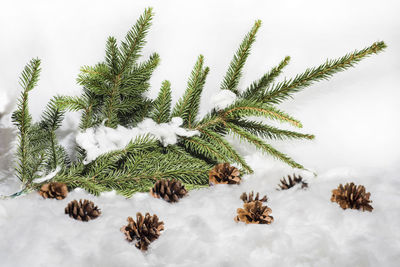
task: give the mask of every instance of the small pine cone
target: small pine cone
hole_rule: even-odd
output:
[[[370,196],[370,192],[366,193],[366,190],[364,186],[360,185],[356,186],[353,182],[351,184],[347,183],[344,187],[341,183],[337,189],[332,190],[332,194],[331,201],[336,202],[344,209],[350,208],[351,209],[356,209],[364,211],[366,210],[371,212],[374,208],[368,203],[371,203]]]
[[[293,175],[293,179],[289,174],[288,176],[288,180],[284,179],[286,178],[284,176],[283,179],[279,180],[281,181],[281,184],[277,185],[280,187],[280,190],[286,190],[300,183],[302,184],[301,187],[303,189],[308,187],[308,183],[305,181],[303,179],[300,175],[298,176],[297,177],[294,173]]]
[[[210,185],[221,184],[240,184],[241,180],[240,173],[238,169],[236,167],[232,166],[228,163],[220,163],[215,166],[209,173],[209,183]]]
[[[268,200],[267,196],[265,195],[263,198],[259,199],[259,194],[258,191],[255,198],[254,199],[254,193],[253,191],[247,195],[244,191],[240,198],[245,203],[256,201],[267,202]]]
[[[71,201],[67,206],[65,209],[65,214],[69,214],[69,217],[71,217],[77,220],[82,221],[89,221],[89,220],[97,218],[101,213],[100,208],[99,210],[97,206],[95,206],[93,202],[85,199],[85,200],[80,199],[79,202],[76,200]]]
[[[68,192],[68,190],[66,184],[58,182],[51,182],[42,185],[40,191],[39,189],[39,194],[44,198],[55,198],[59,200],[63,199],[67,196]]]
[[[164,229],[164,223],[158,219],[157,215],[150,216],[148,212],[144,217],[139,211],[136,215],[136,223],[132,217],[128,217],[127,222],[128,220],[128,226],[123,226],[120,230],[125,234],[126,238],[129,242],[136,241],[135,246],[142,251],[146,251],[151,242],[155,240],[160,236],[160,232]]]
[[[150,193],[153,197],[157,198],[161,198],[168,202],[176,202],[187,194],[187,191],[181,183],[180,181],[174,179],[170,180],[161,179],[156,182],[153,188],[150,189]]]
[[[269,215],[272,211],[269,207],[265,206],[263,206],[261,201],[251,201],[253,202],[244,203],[244,204],[243,208],[239,208],[237,209],[237,213],[238,215],[233,219],[237,222],[244,222],[247,224],[271,224],[274,220],[272,216]]]

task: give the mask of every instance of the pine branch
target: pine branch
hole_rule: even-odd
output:
[[[160,91],[157,98],[154,102],[154,110],[152,115],[152,119],[157,123],[159,124],[168,122],[170,120],[171,104],[172,101],[171,96],[171,91],[170,82],[166,80],[167,81],[163,81]]]
[[[111,90],[113,84],[115,79],[115,75],[112,75],[108,65],[104,63],[98,63],[93,67],[85,66],[80,69],[81,73],[78,76],[77,80],[78,84],[84,87],[93,94],[98,96],[102,96]]]
[[[293,118],[287,114],[270,105],[264,104],[259,102],[255,102],[246,100],[242,100],[234,102],[234,104],[226,108],[223,112],[223,117],[230,119],[236,118],[240,118],[250,116],[257,116],[275,120],[282,122],[286,122],[296,127],[301,128],[302,124],[297,120]]]
[[[57,105],[55,99],[51,99],[47,106],[45,110],[42,115],[42,119],[41,120],[40,125],[47,133],[47,137],[50,141],[50,148],[51,154],[50,152],[49,166],[52,170],[56,169],[60,156],[57,156],[58,152],[57,145],[57,140],[55,131],[60,127],[64,117],[65,111],[61,110]]]
[[[261,122],[251,121],[248,117],[256,116],[290,124],[296,127],[302,127],[300,122],[274,106],[316,81],[330,78],[334,73],[345,70],[370,54],[380,52],[386,45],[382,42],[378,42],[368,48],[354,52],[336,60],[329,60],[318,67],[309,69],[292,79],[272,84],[289,61],[289,56],[255,82],[253,82],[241,95],[238,88],[243,69],[261,22],[257,21],[241,43],[232,60],[220,88],[233,91],[239,97],[233,104],[222,110],[214,109],[203,118],[197,119],[199,110],[201,95],[209,68],[203,66],[204,57],[199,57],[189,78],[185,92],[171,111],[171,89],[168,81],[164,81],[156,100],[152,101],[144,95],[150,87],[149,80],[160,61],[159,55],[155,53],[142,63],[138,62],[153,15],[149,7],[127,34],[125,39],[119,47],[115,38],[109,37],[107,41],[105,60],[92,67],[84,66],[77,80],[83,87],[83,94],[78,97],[57,97],[43,116],[43,123],[31,125],[31,120],[27,108],[27,93],[36,83],[34,67],[28,67],[21,77],[24,90],[19,103],[19,108],[12,117],[22,133],[19,136],[20,145],[17,171],[24,181],[30,181],[44,170],[58,166],[64,166],[53,180],[66,182],[70,188],[81,187],[94,194],[114,189],[126,196],[130,196],[135,192],[148,190],[156,180],[163,178],[176,178],[187,184],[205,185],[208,181],[207,174],[211,167],[218,162],[226,162],[237,163],[248,172],[252,172],[250,167],[241,156],[224,137],[230,133],[247,142],[264,152],[282,161],[295,168],[303,169],[303,166],[265,142],[262,138],[283,140],[292,139],[314,139],[313,135],[280,129]],[[167,123],[173,115],[183,118],[185,128],[200,131],[200,136],[180,137],[176,145],[163,147],[160,142],[146,136],[131,141],[125,148],[101,155],[87,165],[81,163],[87,153],[81,148],[77,147],[78,161],[70,163],[65,151],[57,142],[55,131],[65,110],[82,111],[80,129],[97,126],[105,121],[106,126],[113,127],[120,125],[132,128],[146,117],[151,117],[158,123]]]
[[[106,56],[105,61],[108,67],[111,74],[114,75],[118,75],[120,70],[120,52],[117,45],[117,40],[113,37],[109,37],[106,44]]]
[[[284,162],[290,166],[294,168],[304,169],[304,167],[300,164],[296,162],[292,159],[286,155],[280,152],[274,148],[270,145],[265,143],[263,140],[252,134],[238,127],[234,124],[230,123],[226,123],[227,127],[231,130],[233,134],[237,136],[241,139],[243,139],[250,143],[254,145],[263,152],[267,153],[275,158],[280,160]]]
[[[220,154],[224,154],[226,158],[230,158],[229,162],[235,162],[239,164],[249,173],[253,173],[253,170],[251,168],[239,154],[222,136],[212,131],[208,130],[200,130],[200,131],[203,135],[207,137],[207,141],[213,145],[216,150],[217,148]]]
[[[358,62],[372,54],[376,54],[382,51],[386,46],[384,42],[377,42],[366,48],[359,51],[355,51],[335,60],[328,60],[323,64],[317,67],[307,69],[305,72],[292,79],[286,80],[273,86],[262,95],[262,102],[273,104],[278,104],[291,97],[295,93],[313,84],[314,82],[322,80],[327,80],[336,73],[347,69],[354,66]]]
[[[148,83],[154,71],[160,62],[160,57],[157,53],[153,53],[148,60],[144,62],[137,65],[133,66],[129,73],[126,73],[121,81],[120,91],[123,96],[127,97],[136,97],[140,96],[147,91],[150,85]]]
[[[18,141],[19,141],[17,149],[18,166],[16,169],[17,173],[17,177],[24,183],[30,182],[29,171],[29,163],[28,158],[30,155],[30,135],[31,121],[32,119],[29,113],[28,104],[28,92],[32,90],[36,85],[39,78],[40,70],[40,59],[32,59],[25,67],[21,75],[20,82],[21,87],[22,86],[22,91],[20,99],[18,101],[18,106],[16,111],[12,115],[12,119],[14,123],[17,127],[19,132],[18,135]]]
[[[229,162],[229,158],[222,154],[220,154],[218,150],[208,142],[207,142],[196,136],[194,136],[189,138],[187,137],[182,137],[180,141],[180,145],[186,149],[187,152],[197,157],[213,163],[218,162]]]
[[[136,23],[127,34],[124,42],[122,42],[120,48],[121,54],[120,59],[121,57],[121,66],[119,72],[121,74],[128,70],[140,55],[141,50],[146,43],[145,38],[151,25],[151,21],[153,16],[152,8],[147,8],[144,12],[139,18]]]
[[[148,137],[144,137],[134,141],[123,150],[110,152],[88,165],[76,165],[56,175],[53,181],[65,182],[71,187],[81,187],[87,190],[91,193],[97,195],[103,191],[116,190],[123,195],[129,197],[135,192],[148,191],[153,185],[156,180],[165,178],[168,179],[174,178],[190,184],[207,184],[208,180],[207,174],[212,166],[199,159],[195,158],[183,151],[174,148],[163,151],[162,147],[153,142]]]
[[[263,76],[257,81],[253,82],[241,95],[242,98],[249,99],[258,99],[260,96],[265,90],[281,73],[284,67],[288,65],[290,58],[288,55],[284,60],[281,61],[279,65],[273,68]]]
[[[259,137],[277,140],[298,139],[310,139],[308,140],[314,139],[315,135],[299,133],[294,131],[284,130],[271,126],[265,124],[261,122],[251,121],[244,119],[238,119],[240,120],[227,121],[232,123],[253,134]]]
[[[77,111],[85,109],[87,105],[87,99],[82,98],[84,97],[72,96],[56,96],[55,98],[55,102],[58,107],[63,110]]]
[[[257,20],[254,25],[250,32],[246,35],[240,46],[236,52],[230,64],[227,72],[221,85],[221,89],[231,90],[233,92],[238,95],[239,93],[237,87],[242,74],[242,70],[248,56],[249,56],[251,47],[255,40],[256,34],[261,25],[261,21]]]
[[[172,112],[172,117],[181,117],[183,120],[183,126],[189,126],[195,121],[198,111],[202,89],[203,89],[206,77],[210,69],[207,67],[203,69],[203,63],[204,59],[202,55],[200,55],[192,71],[188,82],[186,91],[180,100],[176,104]]]

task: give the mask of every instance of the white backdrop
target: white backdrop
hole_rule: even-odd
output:
[[[327,1],[235,1],[231,0],[173,1],[79,1],[75,0],[61,1],[11,1],[1,1],[0,11],[0,113],[10,112],[19,92],[18,77],[25,64],[33,57],[42,58],[42,73],[39,85],[31,94],[31,111],[37,119],[48,100],[55,94],[79,94],[80,89],[75,82],[80,66],[94,64],[103,59],[106,37],[114,34],[120,41],[146,7],[153,6],[156,13],[144,52],[145,57],[155,51],[160,54],[162,61],[151,81],[152,89],[150,96],[154,97],[164,79],[170,80],[173,88],[173,95],[175,102],[185,88],[187,78],[199,53],[203,54],[211,71],[204,91],[202,113],[209,108],[207,99],[217,90],[234,52],[245,34],[257,18],[264,22],[245,68],[241,88],[246,86],[276,64],[287,54],[293,58],[283,75],[288,77],[321,63],[327,58],[336,58],[355,49],[360,49],[382,39],[389,45],[385,52],[362,61],[356,68],[336,75],[331,81],[319,83],[298,94],[294,100],[285,103],[281,107],[302,121],[304,126],[304,132],[316,134],[316,141],[306,142],[293,141],[289,144],[275,144],[307,167],[319,171],[340,167],[350,167],[370,172],[397,171],[400,161],[400,95],[398,85],[400,81],[400,20],[398,13],[400,6],[398,1],[345,0]],[[9,140],[2,137],[3,146]]]

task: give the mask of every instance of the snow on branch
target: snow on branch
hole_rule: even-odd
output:
[[[165,146],[176,144],[179,136],[189,137],[200,134],[199,132],[190,130],[180,127],[184,121],[179,117],[173,117],[169,123],[164,123],[158,124],[150,118],[145,119],[134,128],[127,128],[120,125],[115,129],[104,126],[88,128],[83,132],[78,133],[76,137],[76,141],[78,145],[86,150],[87,156],[85,162],[86,164],[94,160],[102,154],[115,150],[122,149],[132,140],[139,136],[149,134],[157,139]]]
[[[236,94],[234,92],[224,89],[226,90],[221,90],[216,94],[212,97],[211,102],[213,106],[214,107],[218,110],[221,110],[229,106],[235,102],[237,98]]]

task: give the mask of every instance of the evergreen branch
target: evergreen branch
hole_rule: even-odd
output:
[[[58,99],[54,98],[49,101],[49,102],[46,107],[44,112],[42,113],[41,120],[41,126],[45,129],[50,131],[54,131],[58,129],[60,127],[64,117],[65,113],[65,111],[60,108],[57,104],[57,100]]]
[[[246,117],[247,116],[261,116],[266,118],[271,119],[277,120],[283,122],[287,122],[296,127],[301,128],[302,124],[297,120],[293,118],[287,114],[270,105],[265,104],[258,102],[254,102],[246,100],[242,100],[236,102],[232,105],[227,108],[223,111],[223,116],[229,119]]]
[[[194,121],[197,115],[199,106],[200,98],[205,81],[207,75],[209,70],[207,66],[203,71],[203,66],[204,56],[200,55],[191,73],[191,75],[188,81],[187,88],[184,94],[181,98],[176,104],[172,112],[172,117],[181,117],[183,120],[183,126],[190,126]]]
[[[239,138],[244,139],[248,142],[254,145],[263,152],[267,153],[275,158],[280,160],[284,162],[290,166],[294,168],[304,169],[304,167],[286,155],[272,147],[272,146],[264,142],[263,140],[252,134],[231,123],[226,123],[227,127],[231,130],[233,134],[238,136]]]
[[[258,30],[261,25],[261,21],[257,20],[254,25],[250,32],[246,35],[240,46],[236,52],[230,64],[227,72],[221,85],[221,89],[231,90],[233,92],[238,95],[239,93],[237,87],[242,74],[242,70],[246,60],[250,53],[251,47],[255,40],[256,34]]]
[[[83,98],[84,97],[72,96],[56,96],[55,98],[55,102],[56,104],[60,109],[73,111],[77,111],[85,109],[87,105],[87,99]]]
[[[32,59],[25,67],[21,75],[20,84],[23,88],[18,104],[17,110],[12,114],[12,118],[13,122],[17,127],[19,132],[18,135],[18,139],[19,141],[17,149],[18,166],[16,169],[17,173],[17,177],[24,183],[30,182],[29,171],[29,163],[28,158],[30,155],[30,141],[31,121],[32,119],[28,109],[28,92],[33,89],[36,85],[39,78],[40,70],[40,59]]]
[[[170,82],[166,80],[162,82],[162,85],[160,91],[157,98],[154,102],[154,110],[152,115],[152,119],[157,123],[159,124],[168,122],[170,120],[171,104],[172,99],[171,98],[171,91]]]
[[[118,49],[117,42],[117,40],[113,37],[109,37],[106,44],[106,56],[105,61],[108,67],[111,74],[114,75],[118,75],[119,71],[119,63],[120,53]]]
[[[376,42],[370,46],[359,51],[355,51],[335,60],[328,60],[323,64],[317,67],[307,69],[305,72],[292,79],[286,80],[273,86],[262,95],[262,101],[266,103],[277,104],[291,97],[295,93],[311,85],[315,82],[322,80],[327,80],[336,73],[352,67],[364,58],[369,56],[372,54],[376,54],[382,51],[387,45],[383,42]]]
[[[189,138],[187,137],[181,137],[181,139],[180,143],[190,154],[195,155],[201,158],[208,160],[212,162],[229,162],[229,158],[222,154],[220,154],[218,150],[216,150],[214,146],[213,146],[209,143],[196,136],[194,136]]]
[[[51,159],[49,163],[49,169],[56,169],[59,157],[56,155],[58,154],[56,134],[55,132],[61,125],[65,112],[57,106],[56,99],[51,99],[42,115],[42,118],[39,126],[47,132],[47,138],[49,139],[50,143]]]
[[[78,84],[83,86],[92,93],[98,95],[102,96],[112,88],[112,85],[115,79],[115,75],[112,75],[108,65],[104,63],[98,63],[95,67],[85,66],[80,69],[80,73],[77,79]]]
[[[281,73],[284,67],[288,65],[290,58],[291,57],[287,56],[279,64],[279,65],[273,68],[268,72],[262,76],[259,80],[252,83],[241,95],[242,98],[249,99],[258,99],[259,97],[264,91]]]
[[[120,50],[121,52],[121,66],[119,72],[120,75],[125,72],[135,61],[140,55],[139,53],[145,44],[146,43],[145,38],[150,27],[152,18],[153,17],[152,8],[147,8],[144,12],[139,18],[136,23],[127,34],[124,41],[121,44]]]
[[[125,75],[121,81],[120,91],[122,95],[126,97],[128,96],[137,98],[138,96],[142,97],[141,95],[149,88],[149,84],[147,83],[150,79],[155,69],[160,63],[160,57],[156,52],[150,55],[148,60],[142,63],[135,66]]]
[[[265,124],[261,122],[251,121],[244,119],[237,120],[227,121],[232,123],[253,134],[259,137],[264,138],[279,140],[296,139],[310,139],[308,140],[314,139],[315,135],[299,133],[294,131],[284,130],[271,126]]]
[[[40,67],[41,61],[38,59],[32,59],[25,67],[22,73],[21,74],[20,80],[20,84],[23,89],[23,93],[25,94],[26,92],[26,97],[24,98],[27,98],[27,93],[33,89],[36,86],[39,79],[40,71],[41,71]]]
[[[112,87],[112,88],[107,95],[107,98],[105,98],[104,105],[102,113],[104,114],[105,120],[105,126],[115,128],[118,124],[118,107],[120,98],[120,94],[119,90],[120,80],[118,79]]]
[[[164,153],[159,145],[154,146],[155,143],[146,137],[140,138],[142,139],[133,141],[131,145],[120,151],[111,152],[97,159],[89,165],[83,166],[76,165],[57,174],[53,180],[66,183],[72,187],[81,187],[96,195],[103,191],[108,191],[114,189],[124,196],[130,197],[133,193],[142,191],[148,191],[153,185],[156,180],[163,179],[170,179],[174,178],[190,184],[205,184],[209,181],[207,174],[212,166],[178,149],[167,149]]]
[[[214,148],[219,148],[220,153],[225,155],[230,158],[235,162],[240,164],[248,173],[253,173],[253,171],[251,168],[245,161],[237,152],[223,137],[216,133],[212,131],[202,129],[204,130],[200,130],[201,133],[207,137],[209,143],[214,144]]]

